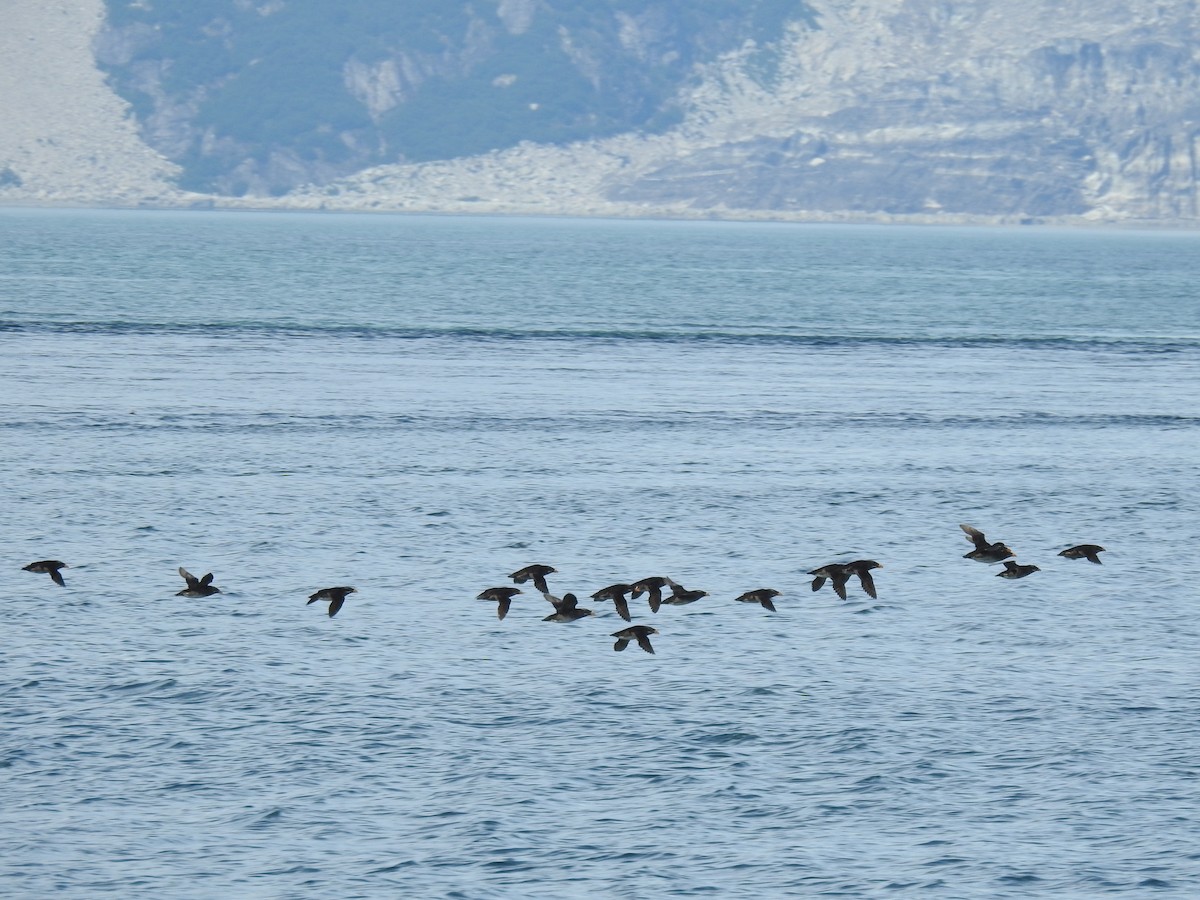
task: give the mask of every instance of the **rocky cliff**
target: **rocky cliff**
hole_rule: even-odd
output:
[[[170,202],[180,199],[171,182],[179,168],[148,147],[139,137],[137,123],[129,117],[129,107],[108,88],[91,55],[91,41],[103,24],[104,10],[102,0],[19,0],[5,4],[0,34],[0,203],[128,204]]]
[[[341,0],[321,3],[191,0],[183,5],[108,0],[108,23],[94,41],[96,56],[114,88],[137,109],[146,141],[181,166],[181,185],[226,194],[282,194],[304,182],[323,182],[374,164],[464,157],[529,141],[541,143],[590,140],[636,129],[659,131],[679,119],[679,90],[697,66],[754,39],[776,40],[788,22],[809,15],[804,0],[606,0],[493,0],[473,3],[438,0]]]
[[[347,209],[611,215],[711,216],[808,220],[1126,222],[1194,224],[1200,215],[1197,156],[1200,127],[1200,13],[1194,0],[1165,3],[1148,0],[811,0],[806,13],[705,60],[697,52],[670,100],[679,113],[674,124],[561,142],[533,141],[460,158],[384,165],[294,188],[284,195],[217,199],[223,205]],[[406,76],[379,63],[345,73],[368,117],[400,103]],[[0,142],[0,199],[20,195],[25,179]],[[545,5],[500,0],[495,11],[516,18],[546,14]]]

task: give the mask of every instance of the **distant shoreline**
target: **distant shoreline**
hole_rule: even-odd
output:
[[[0,202],[0,210],[17,209],[205,212],[248,212],[433,216],[464,216],[482,218],[523,218],[703,222],[899,226],[1060,228],[1095,230],[1200,231],[1200,220],[1167,220],[1076,216],[1046,217],[964,214],[904,214],[832,213],[800,211],[663,209],[633,210],[623,208],[589,211],[523,209],[510,204],[473,203],[460,205],[411,207],[373,202],[357,205],[316,202],[280,203],[278,198],[212,198],[191,201],[119,203],[34,200]]]

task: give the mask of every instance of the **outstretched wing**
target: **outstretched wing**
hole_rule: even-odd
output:
[[[832,587],[841,600],[847,600],[846,585],[850,573],[842,572],[831,576]]]
[[[872,577],[869,571],[865,569],[861,569],[858,573],[859,579],[864,590],[872,599],[878,599],[874,582]]]
[[[619,594],[613,598],[615,608],[619,616],[625,621],[630,622],[631,618],[628,603],[623,595]]]
[[[661,606],[662,597],[661,596],[661,590],[657,587],[652,587],[649,592],[648,602],[652,613],[657,613]]]
[[[976,549],[984,549],[989,546],[984,533],[967,524],[960,524],[960,528],[966,533],[968,540],[972,541]]]

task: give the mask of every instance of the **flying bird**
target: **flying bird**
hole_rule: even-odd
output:
[[[989,542],[985,537],[984,533],[966,524],[960,524],[960,528],[965,532],[968,538],[976,548],[963,557],[989,564],[1002,561],[1016,555],[1014,551],[1002,542]]]
[[[22,567],[24,571],[41,574],[49,574],[52,580],[57,584],[61,586],[65,586],[65,582],[59,570],[68,567],[65,563],[57,560],[45,560],[34,562]]]
[[[657,613],[662,601],[662,589],[671,583],[671,579],[660,576],[652,576],[632,583],[630,596],[635,599],[640,597],[643,593],[648,594],[648,602],[652,612]]]
[[[1004,561],[1005,570],[997,573],[997,576],[1009,579],[1017,579],[1025,577],[1037,571],[1041,571],[1037,565],[1022,565],[1013,560]]]
[[[342,607],[348,594],[357,592],[356,588],[348,586],[338,586],[319,590],[310,596],[306,605],[319,601],[325,601],[329,602],[328,616],[332,618]]]
[[[847,599],[846,586],[851,576],[857,576],[864,591],[873,599],[877,599],[876,589],[870,570],[884,567],[874,560],[856,560],[848,563],[832,563],[810,571],[808,574],[813,575],[812,590],[818,592],[828,579],[839,598],[843,600]]]
[[[185,580],[187,585],[185,589],[177,592],[176,596],[180,596],[192,598],[198,598],[210,596],[214,594],[221,593],[220,589],[212,585],[213,576],[211,572],[198,579],[184,568],[179,566],[178,572]]]
[[[708,596],[708,592],[701,590],[689,590],[668,578],[666,581],[671,588],[672,592],[670,596],[663,597],[661,603],[664,605],[681,605],[693,603],[705,596]]]
[[[778,590],[767,588],[762,588],[743,593],[734,600],[747,603],[758,603],[764,608],[775,613],[776,609],[772,601],[774,597],[781,596]]]
[[[847,578],[851,575],[857,576],[864,591],[873,599],[878,599],[873,577],[869,572],[873,569],[883,568],[882,564],[872,560],[856,560],[842,566]]]
[[[619,652],[624,650],[632,641],[636,641],[639,647],[648,653],[655,654],[648,635],[660,633],[655,628],[644,625],[634,625],[614,633],[610,636],[617,638],[613,650]]]
[[[850,574],[841,563],[831,563],[807,572],[814,577],[811,586],[814,592],[819,591],[827,581],[831,582],[832,588],[842,601],[847,598],[845,587]]]
[[[594,615],[593,610],[577,607],[578,599],[574,593],[565,593],[562,598],[555,597],[547,592],[543,592],[544,598],[554,606],[555,612],[548,616],[544,617],[543,621],[564,622],[573,622],[585,617]]]
[[[591,599],[599,601],[611,600],[619,616],[627,622],[631,621],[627,595],[631,592],[633,586],[623,583],[617,583],[604,588],[592,594]]]
[[[479,594],[476,599],[498,602],[497,615],[500,620],[504,619],[509,610],[514,596],[523,592],[519,589],[514,587],[502,586],[487,589]]]
[[[531,580],[538,591],[544,593],[549,590],[545,579],[548,574],[557,573],[556,569],[548,565],[532,564],[514,572],[510,576],[516,584],[523,584]]]
[[[1105,548],[1095,544],[1082,544],[1060,551],[1057,555],[1071,559],[1079,559],[1084,558],[1095,564],[1102,564],[1098,554],[1101,552],[1105,552]]]

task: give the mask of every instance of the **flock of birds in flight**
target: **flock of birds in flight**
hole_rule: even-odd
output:
[[[668,576],[652,576],[630,583],[616,583],[591,594],[591,600],[612,602],[618,615],[628,623],[632,620],[628,601],[646,595],[651,613],[657,613],[662,605],[687,605],[709,595],[705,590],[688,590]],[[544,617],[544,621],[569,623],[594,615],[593,610],[579,607],[577,595],[569,592],[557,597],[550,593],[546,577],[558,571],[549,565],[533,564],[514,572],[509,576],[516,585],[530,583],[553,606],[554,612]],[[862,559],[843,563],[830,563],[808,572],[813,578],[811,589],[817,592],[828,582],[840,599],[847,600],[847,583],[856,576],[865,594],[877,600],[877,592],[871,571],[883,566],[874,560]],[[987,564],[1003,562],[1005,567],[997,577],[1020,579],[1040,570],[1038,566],[1017,564],[1014,551],[1004,542],[989,542],[984,533],[969,525],[962,523],[961,528],[975,548],[963,557]],[[655,653],[649,636],[660,633],[655,628],[641,624],[631,625],[612,634],[615,651],[622,651],[634,641],[647,653]],[[177,570],[187,585],[175,595],[192,598],[201,598],[221,593],[210,572],[198,578],[182,567]],[[352,585],[319,589],[309,597],[307,603],[328,602],[328,617],[334,617],[343,606],[348,595],[358,591]],[[516,595],[523,593],[520,588],[506,585],[485,589],[475,599],[497,602],[497,617],[504,620]],[[734,599],[739,602],[755,603],[772,612],[776,611],[773,600],[782,593],[772,588],[759,588],[745,592]],[[49,575],[57,585],[66,586],[60,570],[69,567],[59,560],[42,560],[23,566],[25,571]],[[1060,551],[1057,555],[1070,559],[1086,559],[1095,564],[1101,564],[1098,554],[1106,549],[1096,544],[1081,544]]]

